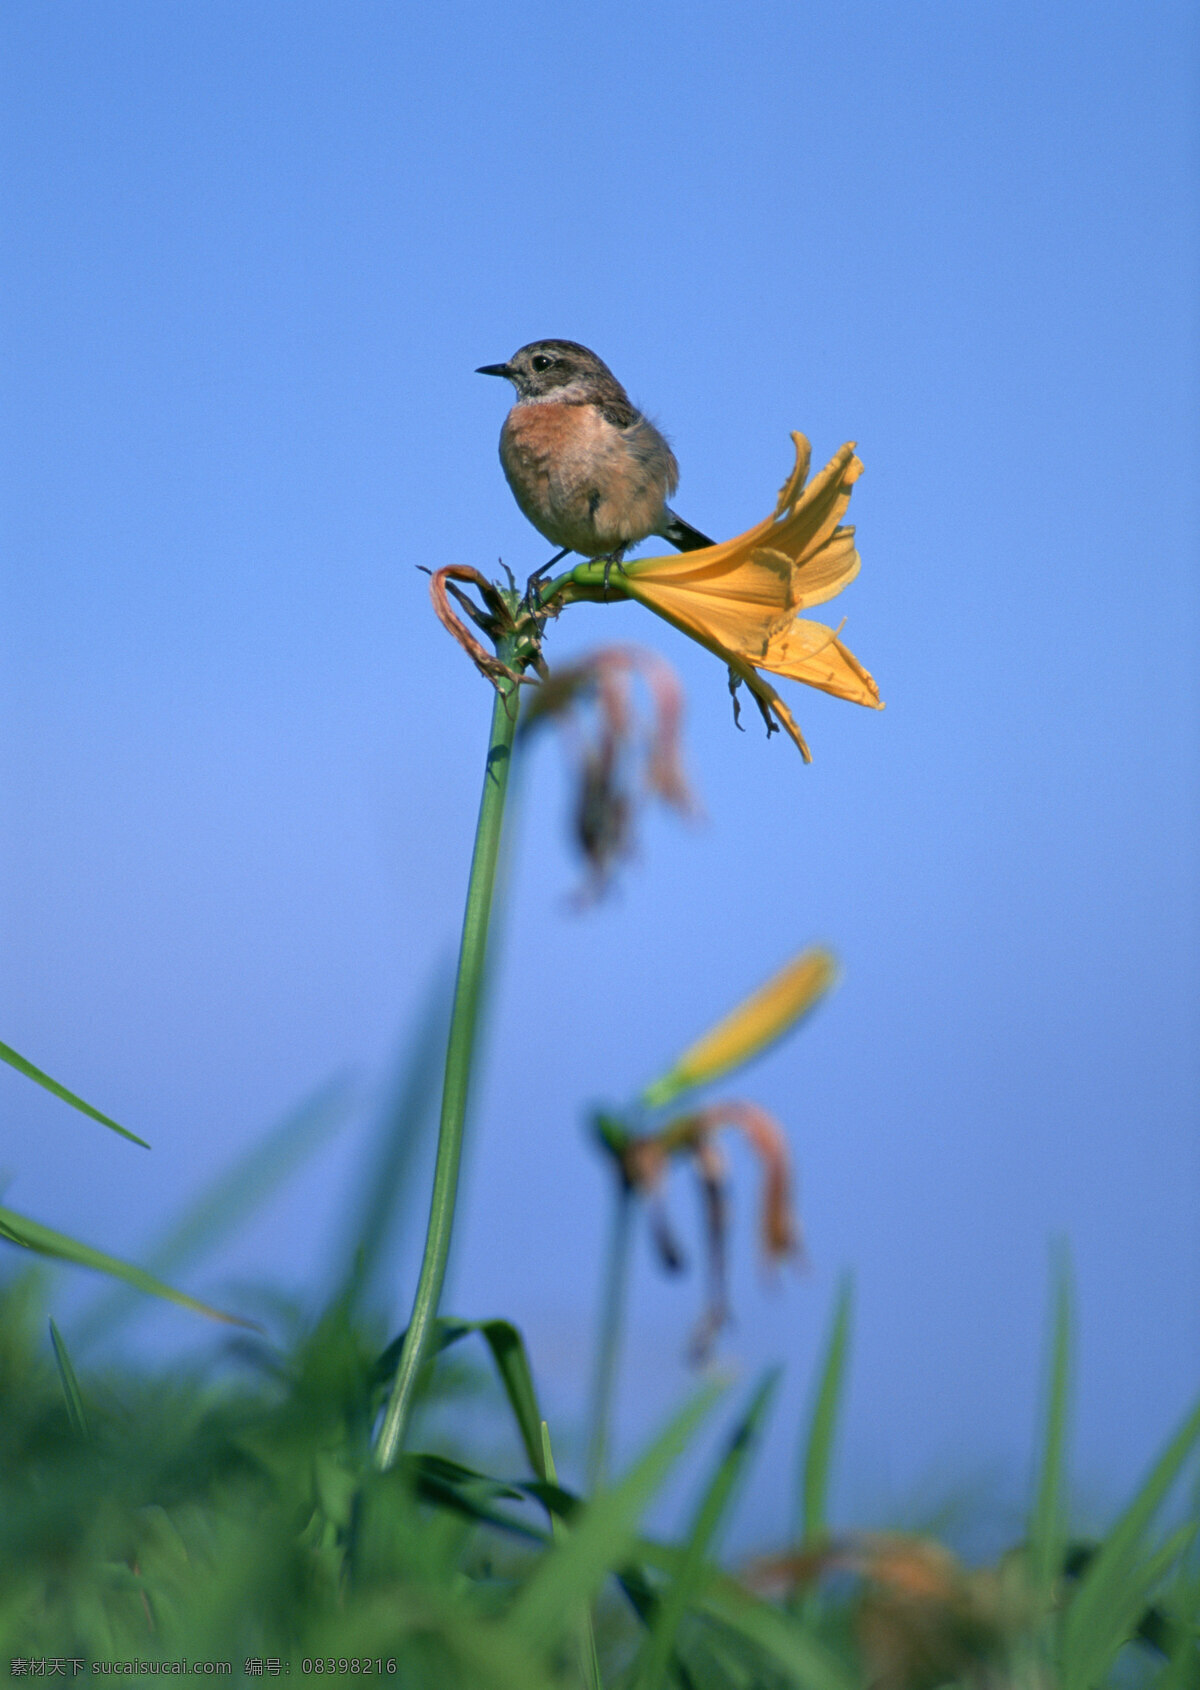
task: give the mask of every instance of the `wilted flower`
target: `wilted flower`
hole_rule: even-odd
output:
[[[602,648],[578,662],[553,669],[530,695],[521,730],[526,733],[547,719],[558,719],[572,745],[577,777],[574,823],[575,839],[591,871],[591,896],[603,890],[617,861],[631,850],[633,818],[644,796],[656,796],[682,814],[692,814],[696,807],[683,772],[679,744],[683,692],[671,667],[653,652],[633,645]],[[632,682],[638,675],[644,680],[652,705],[651,719],[644,733],[634,702]]]
[[[727,1289],[728,1180],[725,1161],[716,1143],[717,1132],[729,1126],[740,1131],[763,1167],[763,1180],[759,1235],[766,1259],[773,1263],[803,1251],[793,1203],[791,1169],[787,1140],[778,1122],[764,1110],[747,1102],[731,1101],[690,1112],[667,1123],[659,1132],[626,1138],[616,1151],[627,1189],[640,1193],[649,1202],[652,1233],[663,1263],[670,1271],[680,1271],[686,1259],[668,1223],[661,1188],[672,1158],[683,1157],[692,1162],[699,1176],[704,1206],[704,1228],[709,1285],[708,1303],[689,1346],[695,1360],[703,1359],[730,1316]]]
[[[531,666],[543,677],[546,671],[541,655],[541,636],[546,619],[558,613],[558,606],[547,608],[517,594],[510,571],[507,591],[468,565],[447,565],[435,571],[422,570],[430,575],[431,600],[438,618],[480,671],[503,694],[508,683],[515,687],[529,679],[522,671]],[[490,655],[450,607],[451,596],[481,630],[498,645],[497,656]],[[454,583],[462,581],[476,587],[483,601],[482,609]],[[505,662],[498,653],[502,640],[508,648],[512,662]]]
[[[764,1254],[771,1263],[803,1252],[792,1196],[791,1162],[786,1137],[778,1122],[762,1108],[745,1101],[729,1101],[680,1113],[656,1131],[633,1133],[617,1116],[599,1115],[595,1122],[600,1138],[617,1163],[626,1194],[637,1191],[647,1202],[654,1241],[665,1267],[677,1272],[685,1260],[668,1221],[661,1191],[671,1159],[681,1157],[693,1164],[701,1185],[709,1290],[707,1307],[692,1341],[693,1356],[704,1356],[729,1315],[726,1287],[726,1249],[729,1205],[726,1166],[716,1135],[727,1126],[740,1131],[762,1166],[763,1178],[759,1231]],[[836,962],[830,951],[815,946],[797,955],[699,1038],[641,1096],[639,1110],[658,1110],[748,1062],[788,1031],[821,1000],[836,978]]]
[[[770,671],[871,708],[882,708],[876,682],[838,638],[838,630],[800,617],[798,613],[836,596],[861,568],[852,527],[840,526],[862,466],[851,443],[844,446],[806,488],[811,453],[808,440],[795,432],[796,465],[780,493],[773,515],[736,538],[713,546],[677,555],[634,560],[611,578],[611,589],[639,601],[722,659],[729,666],[731,691],[743,682],[753,694],[770,732],[782,725],[808,762],[812,755],[789,709],[760,671]],[[562,598],[599,596],[603,563],[581,565],[573,571]]]
[[[855,1607],[855,1627],[871,1684],[882,1690],[929,1690],[950,1682],[991,1690],[1018,1683],[1034,1690],[1049,1686],[1050,1676],[1035,1665],[1028,1648],[1038,1616],[1038,1604],[1017,1560],[1008,1558],[994,1568],[967,1568],[942,1546],[927,1538],[899,1533],[860,1533],[807,1545],[792,1553],[758,1560],[748,1569],[747,1582],[758,1590],[795,1593],[810,1588],[825,1575],[849,1574],[862,1581]]]

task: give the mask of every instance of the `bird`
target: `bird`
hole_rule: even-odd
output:
[[[677,515],[666,502],[677,487],[679,475],[676,458],[665,436],[633,403],[608,366],[590,349],[571,340],[545,339],[524,345],[505,363],[482,366],[475,372],[511,381],[517,397],[500,431],[500,458],[505,475],[522,514],[560,551],[536,572],[530,584],[570,553],[605,562],[605,590],[611,566],[621,567],[628,548],[655,534],[683,552],[712,546],[712,541]]]

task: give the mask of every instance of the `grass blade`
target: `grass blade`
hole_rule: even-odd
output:
[[[1029,1532],[1030,1569],[1036,1588],[1048,1599],[1061,1569],[1065,1538],[1063,1490],[1066,1434],[1071,1391],[1072,1286],[1065,1253],[1059,1256],[1054,1272],[1053,1317],[1041,1462]]]
[[[271,1197],[291,1173],[345,1121],[351,1101],[351,1083],[347,1073],[332,1077],[290,1112],[259,1141],[220,1174],[159,1241],[151,1253],[150,1264],[154,1272],[174,1271],[197,1260],[234,1232],[249,1215]]]
[[[786,1670],[799,1690],[861,1690],[861,1681],[805,1624],[757,1596],[729,1575],[709,1567],[695,1601],[694,1610],[718,1626],[734,1642],[751,1648],[757,1658],[766,1653],[776,1667]],[[672,1545],[641,1537],[635,1549],[636,1561],[674,1578],[678,1575],[684,1553]],[[658,1599],[651,1596],[645,1578],[630,1578],[631,1569],[623,1569],[622,1580],[636,1608],[651,1610]],[[756,1685],[761,1681],[761,1672],[753,1678]]]
[[[430,1359],[470,1335],[479,1332],[487,1344],[510,1406],[531,1470],[540,1481],[547,1479],[543,1464],[542,1416],[538,1402],[527,1351],[522,1335],[516,1326],[505,1320],[466,1321],[442,1317],[435,1324],[430,1345]],[[374,1384],[387,1386],[394,1376],[406,1336],[403,1331],[384,1351],[374,1369]]]
[[[458,1515],[479,1525],[485,1525],[542,1547],[548,1542],[547,1531],[499,1505],[511,1493],[503,1483],[482,1476],[462,1478],[454,1473],[452,1464],[440,1462],[436,1457],[404,1455],[396,1466],[403,1469],[415,1496],[423,1502]]]
[[[569,1539],[545,1556],[519,1595],[508,1618],[511,1630],[527,1641],[548,1649],[557,1643],[579,1602],[591,1602],[610,1570],[620,1563],[635,1542],[636,1528],[642,1512],[720,1392],[712,1386],[689,1402],[613,1489],[598,1494],[582,1511]]]
[[[662,1684],[680,1624],[700,1585],[706,1557],[725,1515],[754,1444],[757,1429],[779,1382],[778,1369],[765,1375],[735,1427],[698,1508],[678,1574],[660,1602],[654,1623],[647,1637],[632,1677],[636,1690],[655,1690]]]
[[[487,1344],[506,1395],[531,1468],[539,1480],[546,1480],[548,1476],[543,1466],[542,1416],[538,1402],[527,1351],[520,1330],[510,1322],[500,1319],[470,1322],[443,1318],[437,1322],[434,1343],[438,1352],[472,1333],[480,1333]],[[403,1334],[388,1350],[398,1356]]]
[[[1122,1596],[1138,1578],[1137,1559],[1142,1539],[1176,1477],[1200,1440],[1200,1403],[1183,1422],[1144,1483],[1095,1556],[1067,1610],[1062,1629],[1062,1680],[1065,1690],[1088,1690],[1125,1640]]]
[[[544,1481],[547,1486],[558,1487],[557,1473],[552,1451],[548,1423],[543,1420],[541,1424],[541,1438],[542,1466],[546,1476]],[[565,1522],[553,1507],[547,1507],[554,1542],[562,1542],[569,1534]]]
[[[590,1607],[586,1602],[580,1610],[578,1625],[579,1631],[580,1663],[587,1690],[603,1690]],[[557,1475],[547,1421],[541,1421],[541,1439],[542,1461],[548,1486],[557,1487]],[[569,1529],[559,1512],[549,1509],[553,1541],[561,1545],[569,1536]]]
[[[1194,1542],[1198,1527],[1193,1524],[1179,1527],[1153,1555],[1123,1578],[1099,1626],[1086,1637],[1073,1674],[1074,1682],[1092,1684],[1107,1670],[1125,1643],[1133,1639],[1138,1629],[1139,1616],[1143,1615],[1154,1591],[1166,1574]]]
[[[76,1434],[85,1441],[89,1438],[89,1431],[82,1393],[67,1350],[54,1320],[49,1319],[49,1328],[52,1345],[63,1391],[69,1420]]]
[[[832,1459],[842,1398],[853,1313],[853,1281],[847,1274],[840,1283],[832,1324],[819,1379],[801,1465],[797,1536],[809,1541],[822,1537],[827,1531],[827,1505]]]
[[[480,1323],[479,1328],[487,1343],[505,1391],[533,1470],[540,1479],[555,1482],[550,1472],[546,1471],[542,1431],[544,1424],[538,1403],[527,1352],[522,1335],[515,1326],[504,1320],[495,1319]]]
[[[469,1601],[432,1584],[413,1581],[358,1601],[350,1613],[340,1616],[305,1639],[304,1657],[323,1660],[386,1658],[401,1655],[401,1676],[389,1681],[426,1690],[549,1690],[562,1690],[561,1678],[544,1673],[532,1650],[506,1630],[483,1618]],[[438,1645],[438,1653],[424,1658],[426,1669],[420,1678],[413,1677],[411,1646],[414,1640],[428,1640]]]
[[[788,1673],[798,1690],[860,1690],[860,1679],[840,1662],[828,1648],[775,1608],[744,1591],[731,1580],[723,1579],[716,1582],[701,1604],[702,1609],[767,1655],[775,1665]]]
[[[193,1263],[231,1233],[256,1209],[269,1199],[297,1167],[323,1143],[346,1119],[352,1095],[348,1074],[333,1077],[290,1112],[258,1142],[217,1175],[215,1179],[167,1230],[147,1254],[147,1271],[157,1276],[172,1275]],[[118,1286],[99,1299],[77,1324],[76,1343],[90,1343],[121,1320],[133,1304],[128,1289]]]
[[[89,1104],[38,1068],[5,1043],[0,1042],[0,1059],[49,1092],[80,1112],[134,1143],[149,1150],[150,1146],[146,1141],[122,1126],[110,1117]]]
[[[73,1263],[120,1279],[143,1292],[177,1304],[216,1320],[253,1329],[253,1323],[221,1311],[162,1282],[141,1268],[95,1249],[6,1208],[0,1207],[0,1237],[43,1256]]]
[[[1200,1593],[1195,1589],[1194,1571],[1191,1580],[1190,1600],[1185,1599],[1183,1612],[1176,1624],[1176,1633],[1167,1664],[1156,1685],[1155,1690],[1195,1690],[1195,1686],[1200,1680],[1200,1651],[1197,1640],[1200,1633]]]

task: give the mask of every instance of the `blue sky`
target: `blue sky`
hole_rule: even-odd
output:
[[[796,688],[789,696],[817,760],[733,727],[720,668],[635,606],[580,607],[552,630],[550,662],[618,638],[668,656],[688,689],[687,759],[707,811],[702,827],[652,817],[613,897],[583,915],[572,910],[563,758],[549,739],[525,768],[488,1060],[478,1089],[452,1307],[519,1320],[562,1426],[576,1420],[606,1212],[604,1179],[582,1132],[586,1105],[631,1096],[693,1035],[803,943],[830,942],[845,980],[815,1021],[738,1084],[786,1121],[801,1172],[811,1271],[764,1290],[753,1258],[750,1168],[737,1161],[736,1325],[722,1352],[742,1373],[784,1359],[796,1418],[840,1273],[855,1272],[859,1319],[841,1487],[846,1512],[907,1503],[987,1470],[1021,1478],[1031,1435],[1051,1240],[1070,1240],[1080,1296],[1079,1486],[1101,1500],[1137,1471],[1200,1383],[1200,1161],[1197,1154],[1196,37],[1185,5],[751,7],[323,4],[15,4],[3,16],[4,652],[2,1037],[150,1139],[146,1156],[1,1075],[10,1204],[119,1253],[137,1255],[183,1199],[325,1076],[349,1064],[366,1101],[334,1147],[193,1284],[216,1295],[238,1280],[320,1286],[378,1091],[458,924],[491,697],[431,616],[419,563],[534,568],[547,552],[511,502],[494,450],[506,395],[472,372],[540,336],[592,344],[671,435],[683,470],[677,508],[707,533],[734,534],[769,509],[801,427],[819,463],[854,438],[867,468],[853,498],[864,571],[834,608],[888,703],[881,716]],[[662,1281],[641,1249],[620,1431],[628,1443],[687,1385],[682,1355],[700,1284]],[[768,1494],[748,1531],[781,1529]],[[396,1322],[411,1283],[397,1263]]]

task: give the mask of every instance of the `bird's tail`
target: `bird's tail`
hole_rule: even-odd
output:
[[[665,521],[657,532],[677,549],[684,552],[710,547],[715,543],[702,533],[684,521],[668,507],[665,512]]]

